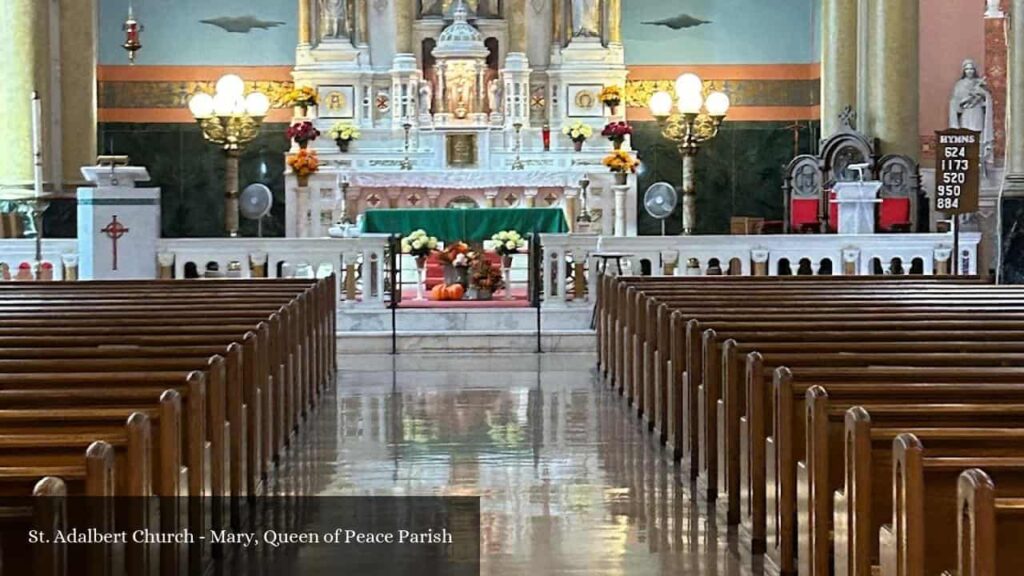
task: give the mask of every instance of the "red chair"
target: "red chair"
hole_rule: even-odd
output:
[[[814,198],[794,198],[791,200],[790,215],[790,224],[791,232],[798,233],[803,232],[806,228],[815,226],[819,223],[818,212],[819,201]]]
[[[911,203],[909,198],[903,197],[891,197],[887,198],[883,198],[879,208],[878,219],[878,227],[881,232],[910,232],[911,228]]]

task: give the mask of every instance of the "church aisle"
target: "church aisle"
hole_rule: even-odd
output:
[[[672,470],[619,400],[597,383],[591,355],[430,356],[426,357],[345,357],[335,402],[325,401],[312,440],[318,446],[310,451],[323,475],[316,484],[320,495],[481,495],[482,574],[509,576],[523,574],[734,575],[751,574],[735,551],[735,543],[693,508],[688,492],[671,475]]]

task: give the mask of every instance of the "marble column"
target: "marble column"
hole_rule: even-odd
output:
[[[60,0],[60,26],[61,46],[60,53],[61,133],[74,136],[61,139],[61,155],[63,179],[68,182],[77,182],[80,178],[80,167],[95,164],[97,153],[97,60],[98,0]]]
[[[554,47],[559,49],[565,45],[566,28],[565,13],[565,4],[567,0],[553,0],[552,37],[552,43]]]
[[[607,42],[610,44],[622,44],[621,33],[621,0],[606,0],[605,4],[606,8],[606,24],[607,28],[606,32]]]
[[[309,45],[311,38],[310,2],[315,0],[298,0],[298,43],[301,45]]]
[[[355,29],[356,31],[356,38],[355,45],[361,47],[368,47],[370,39],[369,34],[369,0],[356,0],[357,12]]]
[[[413,24],[415,16],[414,12],[416,3],[410,0],[394,2],[396,34],[395,32],[396,50],[397,53],[415,53],[413,42]]]
[[[838,116],[847,105],[856,109],[857,104],[858,8],[858,0],[824,0],[821,17],[822,21],[821,90],[821,132],[824,137],[834,134],[839,128]]]
[[[0,99],[4,109],[3,120],[0,124],[0,184],[13,185],[27,185],[33,181],[33,150],[31,95],[34,90],[40,93],[44,109],[44,144],[50,141],[46,121],[51,104],[49,85],[49,29],[49,3],[38,0],[5,0],[4,16],[6,33],[0,35]],[[44,174],[50,173],[48,164],[44,169]]]
[[[627,236],[626,194],[630,186],[622,185],[613,185],[614,195],[614,208],[615,212],[614,221],[614,236],[619,237]]]
[[[505,16],[508,26],[509,52],[527,52],[527,46],[526,9],[527,0],[506,0],[505,7]]]
[[[1024,139],[1021,135],[1024,130],[1024,27],[1019,21],[1009,27],[1009,52],[1007,74],[1009,79],[1007,104],[1009,112],[1009,120],[1006,132],[1008,136],[1007,146],[1006,185],[1001,203],[1002,223],[1000,234],[1002,255],[998,272],[1000,283],[1024,284],[1024,235],[1020,230],[1024,223]],[[1011,18],[1024,16],[1024,0],[1012,0],[1010,7]]]
[[[861,68],[867,75],[860,80],[865,85],[867,102],[863,108],[868,114],[862,130],[880,141],[880,154],[902,154],[917,159],[920,154],[919,113],[919,3],[911,1],[868,0],[867,22],[868,30],[867,60]]]
[[[1006,120],[1005,115],[1007,100],[1007,82],[1008,50],[1006,37],[1008,19],[1005,12],[1000,9],[997,2],[993,10],[987,11],[985,17],[985,69],[984,74],[992,94],[993,108],[993,126],[995,139],[994,152],[993,156],[996,166],[1002,166],[1004,158],[1006,142]]]

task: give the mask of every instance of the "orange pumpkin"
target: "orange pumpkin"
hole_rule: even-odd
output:
[[[436,284],[432,289],[430,294],[432,299],[439,301],[445,300],[445,292],[446,286],[443,284]]]
[[[445,288],[444,293],[446,299],[451,300],[461,300],[464,294],[464,287],[460,284],[453,284]]]

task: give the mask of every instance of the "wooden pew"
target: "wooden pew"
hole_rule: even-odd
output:
[[[1000,483],[999,492],[993,480],[982,469],[969,469],[960,475],[958,484],[957,513],[959,538],[957,572],[961,576],[986,576],[1024,574],[1024,550],[1021,546],[1021,536],[1024,532],[1024,500],[1019,493],[1007,494],[1008,490]]]
[[[894,495],[892,524],[883,526],[879,533],[882,576],[920,576],[939,573],[957,562],[957,520],[960,512],[957,506],[958,477],[967,468],[983,468],[1008,493],[1020,495],[1024,489],[1024,459],[1020,451],[1024,435],[1023,429],[988,429],[966,428],[933,431],[917,429],[899,435],[894,439],[893,471]],[[944,443],[951,445],[935,457],[933,446]]]

